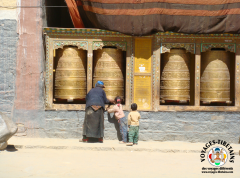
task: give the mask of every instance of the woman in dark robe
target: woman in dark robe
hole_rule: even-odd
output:
[[[91,139],[95,138],[99,142],[103,142],[104,132],[104,118],[105,104],[109,104],[113,101],[109,101],[106,97],[106,94],[104,90],[103,91],[104,85],[103,81],[98,81],[93,89],[90,90],[86,97],[86,103],[85,116],[83,128],[83,137],[82,142],[88,142],[90,138]]]

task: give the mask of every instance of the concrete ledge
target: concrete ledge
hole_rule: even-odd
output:
[[[117,140],[104,140],[104,143],[83,143],[76,139],[66,139],[44,138],[30,138],[12,137],[7,144],[14,145],[16,149],[54,149],[59,150],[64,149],[97,151],[143,151],[150,152],[173,153],[200,153],[205,144],[206,143],[199,143],[181,142],[177,141],[167,142],[161,142],[147,141],[149,142],[139,141],[138,146],[127,146],[124,144],[119,144]],[[235,155],[239,155],[240,149],[240,144],[231,144],[234,150]]]

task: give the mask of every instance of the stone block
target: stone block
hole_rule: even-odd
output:
[[[152,136],[153,138],[153,134],[152,133],[144,132],[140,130],[139,135],[139,140],[144,141],[148,141],[153,139]]]
[[[149,126],[149,124],[145,122],[142,122],[139,127],[141,131],[142,130],[148,130]]]
[[[48,119],[52,119],[57,118],[58,112],[54,111],[46,111],[45,114],[45,118]]]
[[[159,131],[163,131],[164,129],[163,130],[163,125],[161,121],[152,121],[148,123],[149,125],[149,129],[154,131],[158,130]],[[140,125],[141,127],[141,122]]]
[[[85,111],[77,111],[77,114],[78,118],[83,118],[84,120],[85,116]]]
[[[155,141],[163,141],[164,133],[160,132],[161,133],[153,133],[152,136],[152,140]]]
[[[149,117],[149,112],[139,112],[141,116],[141,119],[148,119]]]
[[[217,120],[221,121],[225,119],[226,118],[222,115],[217,116],[219,115],[213,115],[215,116],[211,116],[211,120]]]
[[[7,142],[17,131],[17,125],[8,117],[4,114],[0,112],[0,150],[2,150],[6,148],[7,146]]]
[[[70,119],[77,118],[78,118],[77,112],[75,111],[58,111],[58,118]]]
[[[4,88],[4,84],[0,84],[0,91],[5,91]]]

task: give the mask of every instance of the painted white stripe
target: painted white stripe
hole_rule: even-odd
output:
[[[0,10],[0,19],[12,19],[17,20],[17,18],[16,9],[12,10]]]

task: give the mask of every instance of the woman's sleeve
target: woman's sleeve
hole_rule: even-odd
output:
[[[110,101],[107,99],[105,91],[103,89],[103,95],[105,104],[110,104]]]
[[[85,100],[87,101],[89,97],[89,93],[87,93]]]

